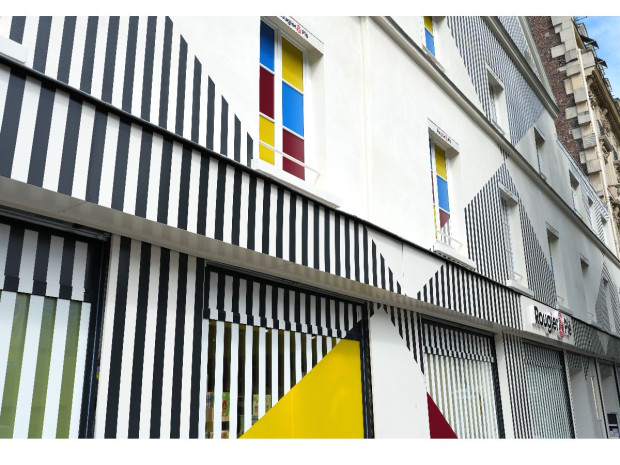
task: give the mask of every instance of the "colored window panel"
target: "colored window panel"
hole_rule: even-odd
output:
[[[261,141],[268,144],[273,147],[275,138],[274,135],[274,123],[260,115],[259,120],[259,137]],[[261,144],[259,147],[259,158],[269,163],[274,164],[274,151],[265,146]]]
[[[426,47],[430,52],[433,56],[435,56],[435,52],[434,39],[432,34],[426,29],[425,28]]]
[[[283,126],[293,131],[303,137],[304,135],[303,106],[303,95],[287,84],[283,82],[282,85],[282,102]]]
[[[302,162],[304,161],[304,140],[285,130],[283,130],[283,152]],[[305,179],[304,168],[293,161],[283,158],[283,170],[301,179]]]
[[[303,92],[303,52],[282,37],[282,78],[299,90]]]
[[[260,68],[260,85],[259,108],[260,112],[274,119],[274,75],[263,68]]]
[[[435,151],[436,171],[438,175],[447,180],[447,173],[445,155],[445,151],[439,147],[440,146],[435,145]]]
[[[450,217],[450,214],[445,212],[444,211],[440,209],[439,211],[440,221],[440,228],[443,228],[445,224],[449,221]]]
[[[437,175],[437,181],[438,201],[439,207],[449,213],[450,212],[448,194],[448,186],[447,182],[443,179]]]
[[[261,22],[260,33],[260,63],[266,67],[273,71],[274,69],[274,30],[270,27],[265,24],[266,23]]]
[[[430,16],[424,16],[424,23],[425,27],[431,34],[434,32],[433,28],[433,24],[432,17]]]

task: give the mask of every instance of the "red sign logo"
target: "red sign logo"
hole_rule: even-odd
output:
[[[559,319],[558,326],[559,334],[562,339],[565,335],[565,332],[564,323],[562,315],[560,311],[558,311],[558,321]]]

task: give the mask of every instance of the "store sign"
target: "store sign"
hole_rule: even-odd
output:
[[[458,143],[445,132],[429,119],[428,122],[430,131],[449,146],[451,148],[455,151],[459,153],[459,147]]]
[[[572,318],[562,314],[561,311],[553,310],[545,312],[541,311],[535,304],[534,306],[530,306],[530,310],[532,318],[532,324],[535,326],[545,330],[549,335],[554,334],[561,338],[572,337],[573,331]]]
[[[323,46],[322,42],[318,39],[302,25],[297,21],[293,18],[289,16],[277,16],[278,20],[282,22],[291,31],[295,33],[298,38],[302,39],[313,47],[320,52],[323,53]]]

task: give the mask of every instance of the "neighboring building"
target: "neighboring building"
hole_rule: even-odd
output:
[[[618,153],[620,149],[620,112],[616,101],[612,96],[610,84],[604,73],[607,63],[596,55],[598,45],[595,39],[589,37],[585,25],[568,16],[536,16],[528,18],[545,69],[551,80],[552,89],[561,113],[556,120],[556,128],[559,138],[589,178],[598,195],[608,208],[613,220],[607,232],[613,234],[617,243],[620,224],[620,175],[618,169]]]
[[[542,438],[618,436],[620,365],[620,262],[608,208],[556,134],[555,118],[560,114],[525,17],[237,17],[233,18],[165,17],[0,17],[0,271],[0,437],[378,437]]]

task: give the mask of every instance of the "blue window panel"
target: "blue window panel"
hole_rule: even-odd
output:
[[[303,95],[299,92],[284,82],[282,84],[282,99],[283,121],[283,125],[284,127],[293,131],[303,137],[304,135],[303,108]]]
[[[432,34],[426,29],[425,30],[426,44],[426,48],[430,51],[433,56],[435,56],[434,38]]]
[[[260,33],[260,63],[269,69],[273,71],[274,69],[274,30],[263,22],[261,22]]]
[[[448,186],[447,182],[439,176],[436,176],[437,182],[438,197],[439,207],[449,213],[450,211],[449,205],[448,190]]]

